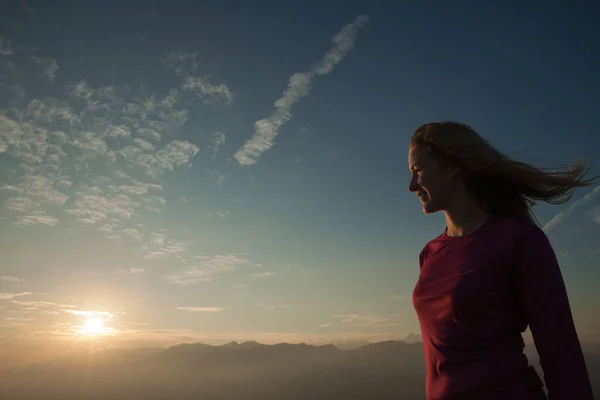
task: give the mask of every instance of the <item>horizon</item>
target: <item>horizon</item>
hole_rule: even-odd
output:
[[[443,214],[423,215],[417,197],[407,190],[410,178],[406,158],[409,137],[419,125],[430,121],[456,120],[469,124],[499,150],[539,166],[556,167],[576,162],[581,155],[592,167],[600,157],[600,139],[596,132],[600,29],[593,18],[595,6],[576,4],[551,7],[519,4],[400,5],[381,1],[350,1],[342,7],[334,3],[265,1],[257,4],[228,0],[201,3],[132,1],[124,4],[11,1],[0,16],[0,340],[9,346],[54,346],[57,352],[79,344],[136,347],[189,341],[214,345],[232,342],[331,344],[402,341],[421,332],[410,298],[419,273],[418,254],[427,242],[444,232]],[[585,348],[600,345],[600,293],[597,289],[600,222],[600,183],[576,190],[571,202],[561,205],[536,204],[534,211],[555,250],[565,279],[579,337]],[[533,343],[528,330],[524,340]]]

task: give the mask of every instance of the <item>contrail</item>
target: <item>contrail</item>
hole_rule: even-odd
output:
[[[565,210],[560,212],[555,216],[549,222],[544,225],[543,230],[546,234],[550,232],[553,228],[574,212],[578,208],[586,204],[594,198],[600,193],[600,184],[593,189],[593,192],[589,193],[581,199],[575,202],[569,207]]]
[[[325,75],[332,72],[336,64],[338,64],[354,46],[355,37],[359,29],[368,22],[368,15],[359,15],[352,23],[345,25],[333,39],[333,47],[309,71],[296,73],[291,76],[287,87],[282,96],[274,103],[275,111],[270,117],[255,122],[255,133],[234,156],[241,165],[247,166],[256,164],[261,154],[274,146],[273,141],[282,126],[292,118],[291,110],[293,105],[301,98],[309,94],[313,78],[317,75]]]

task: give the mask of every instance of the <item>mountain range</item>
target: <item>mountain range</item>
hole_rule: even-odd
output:
[[[248,341],[243,343],[232,342],[218,346],[199,343],[184,343],[165,348],[112,348],[95,351],[72,351],[44,362],[21,364],[0,372],[0,391],[3,399],[44,399],[51,400],[86,399],[91,400],[118,399],[208,399],[305,399],[309,398],[330,399],[424,399],[424,367],[422,343],[409,343],[401,341],[388,341],[368,344],[352,349],[341,349],[332,344],[317,346],[306,344],[281,343],[269,345]],[[588,365],[596,393],[600,394],[600,355],[588,355]],[[533,365],[540,369],[534,350],[530,347],[526,350]]]

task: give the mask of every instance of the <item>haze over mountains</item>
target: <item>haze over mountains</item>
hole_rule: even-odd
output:
[[[87,399],[91,400],[114,399],[303,399],[311,398],[330,399],[424,399],[424,369],[422,344],[397,341],[386,341],[343,350],[333,345],[281,344],[268,345],[249,341],[241,343],[233,342],[218,347],[201,343],[181,344],[166,348],[110,348],[92,352],[81,348],[72,348],[61,356],[43,362],[14,364],[0,371],[0,391],[3,399],[46,399],[50,400]],[[600,394],[600,353],[591,348],[591,353],[587,354],[588,366],[596,395]],[[526,348],[531,361],[539,369],[534,349]]]

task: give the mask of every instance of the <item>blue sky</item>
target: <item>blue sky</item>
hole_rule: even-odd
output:
[[[418,274],[418,251],[444,228],[442,215],[423,216],[415,196],[408,192],[407,144],[411,134],[421,123],[452,118],[470,124],[501,150],[542,166],[564,165],[580,158],[597,163],[600,149],[596,126],[600,32],[592,20],[599,10],[592,2],[563,5],[454,3],[332,2],[138,2],[121,3],[11,2],[0,18],[0,271],[0,322],[4,335],[37,338],[101,337],[112,342],[175,342],[197,340],[216,344],[233,340],[330,342],[399,339],[419,330],[410,299]],[[576,192],[572,202],[562,206],[538,205],[537,216],[554,245],[564,273],[580,335],[586,342],[600,339],[597,290],[600,223],[600,182]],[[101,318],[105,327],[96,333],[88,321]]]

